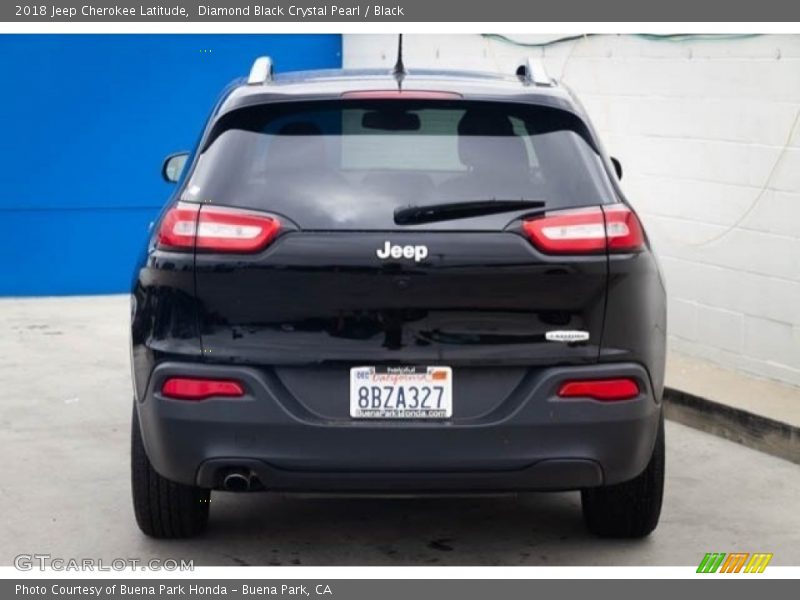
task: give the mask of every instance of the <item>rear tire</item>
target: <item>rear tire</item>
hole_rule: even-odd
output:
[[[651,533],[657,526],[662,505],[665,465],[664,419],[662,414],[659,424],[658,432],[652,456],[645,470],[634,479],[615,485],[586,489],[581,492],[582,506],[585,524],[590,532],[601,537],[620,538],[642,538]]]
[[[142,532],[154,538],[184,538],[196,535],[203,531],[207,525],[209,513],[210,490],[178,483],[162,477],[154,470],[146,453],[142,440],[137,411],[134,406],[132,421],[131,466],[133,507],[137,523]]]

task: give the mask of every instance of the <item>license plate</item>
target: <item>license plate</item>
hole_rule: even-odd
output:
[[[452,371],[450,367],[429,366],[417,367],[383,367],[366,366],[350,368],[350,414],[351,418],[376,419],[438,419],[452,417]]]

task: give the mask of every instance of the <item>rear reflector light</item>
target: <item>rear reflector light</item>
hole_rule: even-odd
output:
[[[640,391],[638,385],[635,380],[624,378],[619,379],[589,380],[570,381],[563,383],[558,392],[558,396],[564,398],[583,397],[587,397],[602,401],[614,401],[630,399],[638,396]]]
[[[369,90],[349,91],[341,94],[341,98],[346,99],[357,99],[366,100],[379,99],[377,100],[388,99],[421,100],[449,100],[462,98],[462,95],[456,92],[440,91],[414,90],[402,90],[390,89],[388,90]]]
[[[644,242],[643,231],[635,214],[625,205],[601,206],[547,213],[543,216],[523,221],[523,230],[535,246],[544,252],[555,254],[582,254],[608,252],[634,252],[642,249]]]
[[[188,378],[171,378],[164,382],[161,392],[165,397],[184,400],[202,400],[212,397],[240,397],[244,395],[244,388],[239,382],[232,380],[223,380]]]
[[[158,246],[165,249],[193,249],[218,252],[250,253],[262,250],[276,237],[280,230],[280,223],[276,218],[244,210],[180,203],[167,213],[162,221],[158,235]]]

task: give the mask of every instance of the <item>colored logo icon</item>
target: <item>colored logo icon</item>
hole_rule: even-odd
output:
[[[773,556],[773,553],[706,553],[695,572],[699,573],[763,573]]]

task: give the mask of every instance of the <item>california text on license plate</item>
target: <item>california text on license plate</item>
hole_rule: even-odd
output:
[[[378,367],[370,366],[350,368],[350,417],[357,418],[399,419],[436,419],[452,417],[452,371],[450,367],[430,366]]]

